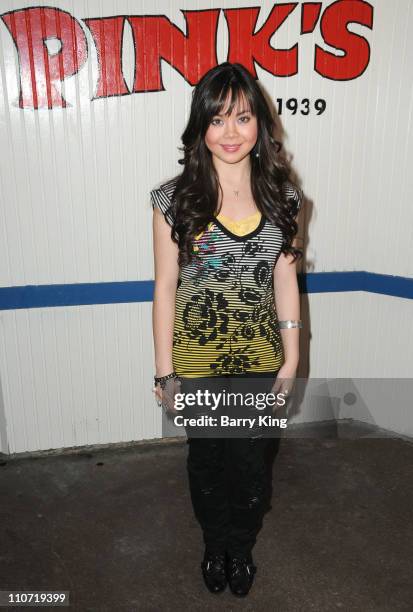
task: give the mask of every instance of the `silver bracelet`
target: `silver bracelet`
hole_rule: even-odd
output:
[[[279,328],[281,329],[298,328],[302,328],[303,326],[302,321],[300,320],[282,320],[284,321],[279,321]]]

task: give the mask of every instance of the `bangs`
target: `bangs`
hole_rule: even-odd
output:
[[[216,99],[211,105],[211,116],[222,114],[227,105],[227,100],[229,96],[229,105],[225,113],[228,117],[238,104],[240,111],[250,111],[252,115],[256,114],[255,110],[254,99],[248,89],[244,90],[239,82],[228,82],[223,86]]]

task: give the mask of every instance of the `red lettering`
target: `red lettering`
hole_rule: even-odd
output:
[[[86,19],[84,21],[91,31],[97,50],[100,73],[97,89],[94,99],[103,97],[123,95],[130,93],[123,76],[121,64],[122,58],[122,44],[124,23],[125,18],[122,16],[117,17]]]
[[[345,56],[338,56],[315,45],[315,62],[314,67],[315,71],[327,78],[334,80],[348,80],[356,78],[362,74],[368,65],[370,57],[370,47],[368,42],[365,38],[347,30],[348,23],[357,23],[372,29],[373,19],[373,8],[369,3],[362,0],[339,0],[326,8],[321,19],[321,33],[325,42],[329,45],[345,52]]]
[[[319,17],[321,12],[322,4],[321,2],[305,2],[302,6],[302,11],[301,34],[310,33],[314,30]]]
[[[142,92],[163,91],[161,60],[167,61],[190,85],[196,85],[204,74],[218,63],[216,49],[216,32],[221,9],[202,10],[183,10],[186,26],[186,34],[176,26],[164,15],[118,16],[85,19],[96,46],[99,66],[99,75],[94,99]],[[78,20],[64,10],[48,7],[32,7],[8,12],[0,16],[12,37],[18,51],[20,84],[19,107],[32,109],[66,107],[67,103],[62,94],[62,85],[67,78],[76,74],[87,60],[88,53],[86,37]],[[257,78],[255,67],[256,63],[272,75],[282,77],[294,75],[298,73],[298,43],[288,49],[276,49],[269,42],[299,3],[295,2],[275,3],[264,24],[256,31],[260,7],[222,9],[227,23],[229,40],[228,61],[241,63]],[[370,60],[370,45],[366,38],[348,30],[348,25],[354,23],[373,29],[373,6],[365,0],[337,0],[325,8],[320,21],[320,30],[325,44],[342,52],[340,56],[315,44],[314,70],[319,74],[333,80],[351,80],[363,74]],[[131,25],[135,51],[135,74],[132,92],[128,87],[122,71],[122,50],[124,26],[126,19]],[[320,18],[323,2],[301,2],[301,35],[313,32]],[[55,49],[50,40],[58,43]]]
[[[164,90],[162,82],[160,69],[161,59],[165,60],[184,77],[190,85],[195,85],[208,70],[217,64],[216,47],[216,35],[217,25],[220,9],[193,11],[182,10],[187,24],[187,36],[164,16],[134,16],[128,17],[133,32],[135,48],[135,78],[133,92],[157,91]]]
[[[275,5],[263,26],[255,34],[255,29],[260,8],[225,9],[224,13],[229,27],[229,47],[228,62],[240,62],[257,78],[254,62],[255,61],[264,69],[276,76],[289,76],[298,73],[298,43],[290,49],[274,49],[269,43],[270,38],[280,27],[297,5],[297,2]]]
[[[65,11],[53,8],[27,8],[21,10],[13,11],[3,14],[2,18],[12,37],[17,48],[19,58],[20,80],[20,86],[19,107],[35,109],[42,108],[66,107],[66,102],[56,87],[56,83],[61,83],[64,79],[77,73],[87,58],[87,42],[82,29],[77,20]],[[60,50],[53,55],[49,53],[46,43],[47,39],[58,39],[61,45]]]

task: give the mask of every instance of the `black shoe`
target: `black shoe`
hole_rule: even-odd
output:
[[[227,582],[225,567],[225,554],[213,553],[209,553],[206,551],[201,565],[204,581],[209,591],[213,593],[219,593],[225,590]]]
[[[226,564],[227,577],[232,593],[237,596],[242,597],[246,596],[248,594],[253,583],[255,572],[256,574],[257,569],[253,562],[251,555],[245,557],[237,556],[229,556]]]

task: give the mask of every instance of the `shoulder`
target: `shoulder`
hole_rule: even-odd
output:
[[[174,218],[172,202],[172,197],[175,189],[176,183],[178,177],[175,177],[166,181],[153,188],[150,192],[151,203],[153,208],[157,207],[164,215],[169,224],[172,224]]]
[[[167,197],[171,202],[178,178],[178,176],[176,176],[164,182],[160,185],[159,190],[160,188]]]
[[[293,208],[293,216],[297,215],[301,207],[303,199],[303,192],[298,186],[287,180],[283,183],[282,188],[283,193],[287,200]]]
[[[174,177],[167,180],[155,187],[149,192],[157,198],[160,198],[165,201],[167,200],[169,204],[172,199],[178,177]]]

